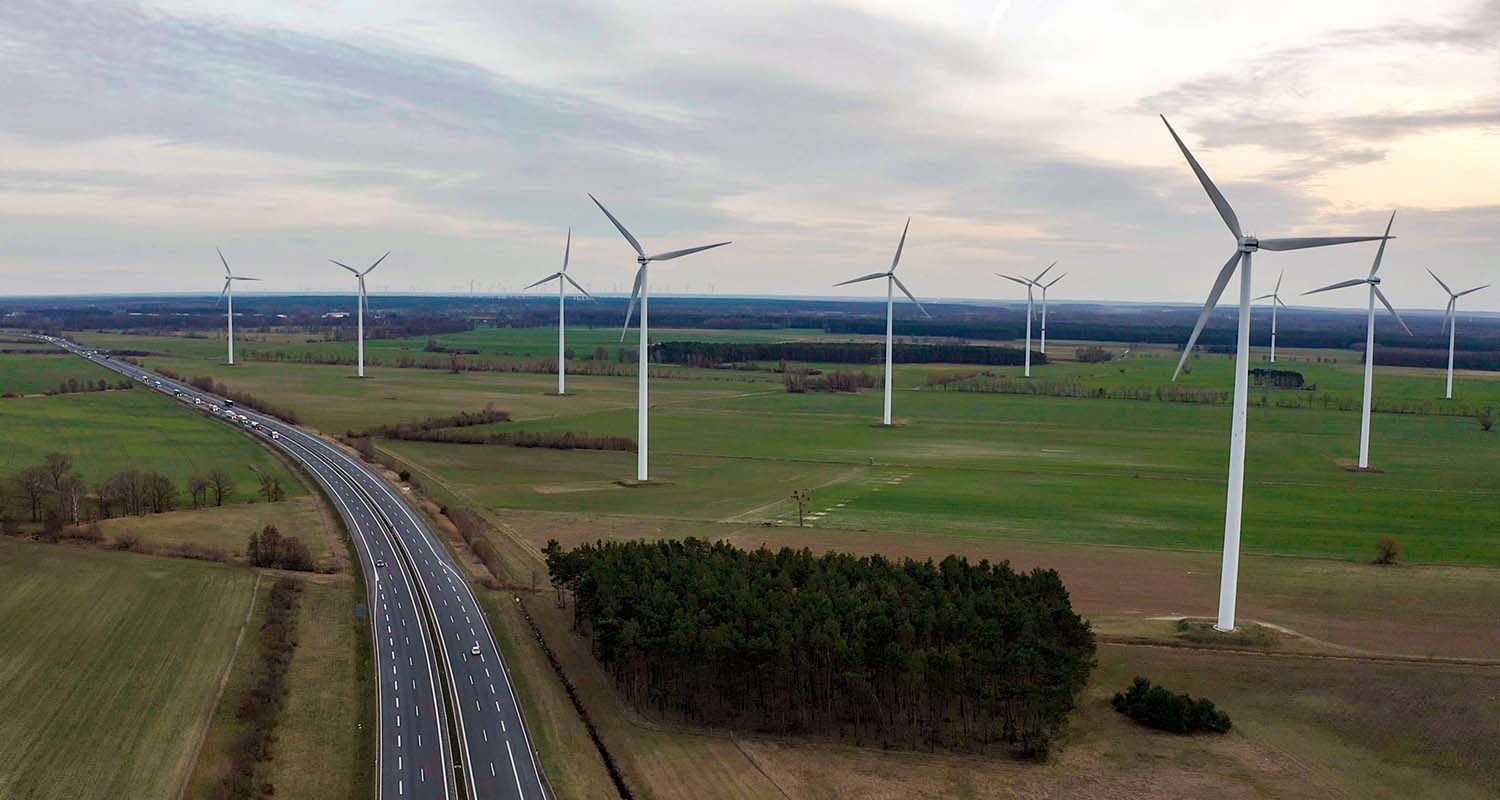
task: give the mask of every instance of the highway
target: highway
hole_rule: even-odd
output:
[[[176,399],[191,408],[264,438],[300,463],[323,487],[351,533],[368,588],[367,606],[378,676],[379,732],[377,797],[382,798],[551,800],[495,638],[470,588],[433,531],[405,499],[358,458],[300,428],[242,407],[232,407],[221,398],[61,339],[48,338],[51,343]]]

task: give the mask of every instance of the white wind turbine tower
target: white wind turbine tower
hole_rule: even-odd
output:
[[[1046,352],[1047,332],[1047,321],[1048,317],[1047,304],[1047,293],[1049,289],[1067,275],[1067,273],[1063,273],[1044,284],[1038,284],[1041,291],[1041,299],[1042,307],[1040,337],[1040,351],[1044,356]]]
[[[367,296],[365,278],[372,271],[389,255],[389,250],[369,267],[362,271],[357,270],[336,260],[329,259],[330,261],[354,274],[357,280],[358,293],[357,304],[357,341],[358,360],[357,375],[361,378],[365,377],[363,355],[363,323],[364,313],[367,307]]]
[[[524,291],[552,280],[558,280],[559,339],[558,362],[558,386],[557,393],[560,397],[565,394],[565,294],[566,284],[570,284],[590,300],[595,300],[583,287],[566,274],[570,256],[571,231],[569,227],[567,235],[563,265],[561,270],[550,275],[525,287]]]
[[[729,244],[732,242],[723,242],[662,253],[648,256],[636,238],[590,193],[591,198],[637,253],[638,266],[622,335],[622,342],[638,297],[640,302],[638,392],[638,459],[637,480],[643,482],[648,480],[648,316],[649,294],[648,266],[651,261],[666,261]]]
[[[226,277],[224,285],[221,291],[220,300],[227,300],[228,350],[228,365],[234,365],[234,340],[233,313],[232,286],[235,281],[259,281],[259,278],[234,276],[221,250],[216,248],[226,271]]]
[[[1244,234],[1232,208],[1163,116],[1163,121],[1226,225],[1236,239],[1236,250],[1220,270],[1174,372],[1173,381],[1180,374],[1197,339],[1237,267],[1243,264],[1240,277],[1239,307],[1224,544],[1218,618],[1215,628],[1222,631],[1234,630],[1241,520],[1247,407],[1252,254],[1259,250],[1283,251],[1384,239],[1379,236],[1262,239]]]
[[[835,284],[839,286],[883,278],[887,278],[887,315],[885,357],[884,398],[883,425],[888,427],[892,425],[892,388],[893,320],[893,288],[899,288],[917,307],[926,317],[932,318],[907,288],[894,274],[899,263],[910,222],[908,218],[890,268],[887,272],[874,273]]]
[[[1284,275],[1284,269],[1279,276],[1273,293],[1260,296],[1252,300],[1257,301],[1268,299],[1272,300],[1272,312],[1270,342],[1270,363],[1275,363],[1276,357],[1277,315],[1278,307],[1286,307],[1285,303],[1279,298],[1279,291]]]
[[[1375,302],[1378,299],[1408,334],[1413,334],[1378,287],[1381,281],[1377,276],[1383,256],[1386,241],[1382,241],[1368,276],[1340,282],[1303,293],[1308,295],[1336,289],[1360,285],[1369,285],[1367,333],[1361,424],[1361,434],[1358,467],[1367,470],[1370,433],[1374,358]],[[1394,211],[1386,230],[1387,238],[1395,215]]]
[[[997,273],[997,276],[1013,281],[1026,287],[1027,293],[1026,332],[1024,354],[1024,376],[1029,378],[1031,374],[1031,324],[1034,313],[1034,288],[1042,287],[1039,281],[1058,263],[1054,262],[1034,278],[1028,279]]]
[[[1460,297],[1488,288],[1488,284],[1455,293],[1439,278],[1428,268],[1429,274],[1433,277],[1450,297],[1445,314],[1445,324],[1449,330],[1449,347],[1445,399],[1452,400],[1456,318],[1456,301]]]

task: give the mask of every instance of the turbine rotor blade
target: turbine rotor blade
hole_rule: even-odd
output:
[[[1163,115],[1161,118],[1205,190],[1226,224],[1237,240],[1243,237],[1241,228],[1233,209],[1194,157]]]
[[[563,273],[559,272],[549,275],[531,284],[524,287],[521,291],[525,291],[557,278],[562,277]]]
[[[1029,287],[1033,286],[1033,282],[1027,279],[999,273],[994,273],[998,276],[1025,286]]]
[[[360,275],[359,271],[343,263],[333,259],[329,259],[330,262],[335,264],[343,268],[356,275]]]
[[[837,283],[833,285],[834,287],[886,277],[892,274],[888,272],[874,273]]]
[[[217,246],[216,251],[218,254],[225,269],[227,275],[233,275],[222,252]]]
[[[590,193],[590,197],[624,237],[641,258],[645,258],[645,252],[639,243],[631,233]]]
[[[1454,320],[1456,308],[1456,297],[1451,297],[1446,307],[1444,317],[1444,322],[1442,330],[1446,332]]]
[[[1069,273],[1065,272],[1054,278],[1048,283],[1043,286],[1044,291],[1057,283]]]
[[[380,265],[390,253],[390,251],[388,251],[378,259],[368,268],[361,273],[361,275],[367,275]]]
[[[732,243],[727,241],[713,244],[673,251],[645,257],[649,261],[665,261],[730,244]]]
[[[1380,267],[1386,245],[1388,239],[1382,239],[1381,243],[1377,249],[1377,253],[1373,262],[1369,277],[1373,278],[1378,271]],[[1390,228],[1394,221],[1395,211],[1393,211],[1387,226],[1385,236],[1389,237]]]
[[[1285,251],[1361,242],[1381,240],[1394,237],[1370,236],[1356,236],[1354,237],[1312,237],[1261,239],[1258,241],[1259,249],[1273,251]]]
[[[621,341],[623,342],[625,336],[628,331],[629,325],[638,297],[640,293],[645,272],[645,267],[641,266],[637,271],[630,299],[627,308],[627,314],[624,325],[622,329]]]
[[[1481,290],[1487,288],[1489,288],[1490,284],[1486,284],[1457,293],[1454,297],[1461,297]]]
[[[895,284],[917,307],[927,318],[931,319],[931,314],[927,312],[922,305],[899,279],[895,276],[891,274],[890,278]]]
[[[1279,273],[1277,282],[1273,291],[1273,296],[1279,296],[1279,290],[1283,280],[1284,276],[1284,269]]]
[[[891,265],[890,272],[893,273],[898,265],[904,248],[904,244],[910,224],[911,218],[908,217],[901,237]]]
[[[1258,301],[1266,299],[1274,299],[1276,295],[1272,294],[1268,294],[1252,298],[1252,301]]]
[[[564,273],[559,273],[560,276],[591,301],[597,301],[590,293],[569,276]]]
[[[571,240],[571,230],[570,226],[567,230],[567,236],[565,244],[565,255],[561,272],[565,273],[569,264]]]
[[[1188,341],[1185,346],[1172,379],[1176,380],[1187,360],[1201,332],[1213,311],[1228,282],[1235,272],[1243,254],[1237,250],[1226,263],[1217,276]]]
[[[1034,278],[1031,279],[1032,283],[1039,285],[1041,280],[1051,269],[1055,267],[1058,262],[1054,261],[1045,269]]]
[[[1454,294],[1450,287],[1444,282],[1429,268],[1426,270],[1443,289],[1451,296]]]
[[[1332,290],[1370,283],[1368,279],[1350,279],[1302,293],[1303,296],[1319,293]]]
[[[261,281],[262,279],[254,277],[238,276],[230,276],[227,280],[248,281]]]
[[[1409,335],[1414,335],[1386,297],[1377,286],[1372,286],[1372,290],[1376,296]]]
[[[1283,308],[1289,308],[1289,306],[1283,301],[1278,297],[1275,298],[1275,302]]]

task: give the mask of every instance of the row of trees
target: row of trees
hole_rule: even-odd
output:
[[[755,343],[668,341],[652,346],[655,361],[698,367],[709,367],[736,362],[780,360],[819,363],[869,364],[884,362],[884,345],[875,343],[806,341],[802,342],[763,342]],[[893,345],[892,360],[896,363],[949,363],[995,365],[1020,365],[1025,359],[1021,348],[955,344],[918,344],[898,343]],[[1044,354],[1033,352],[1033,364],[1047,364]]]
[[[411,434],[444,429],[469,427],[510,421],[511,417],[510,412],[496,409],[492,403],[482,410],[475,412],[462,412],[452,415],[426,417],[418,420],[388,425],[375,426],[360,432],[349,431],[346,435],[351,438],[375,437],[394,438],[408,438]]]
[[[591,637],[592,652],[633,704],[696,721],[782,732],[809,732],[876,740],[886,746],[979,748],[1000,742],[1021,754],[1043,756],[1093,667],[1094,642],[1090,627],[1072,609],[1067,591],[1054,570],[1013,571],[1009,566],[951,556],[938,563],[786,549],[745,551],[726,544],[690,539],[678,541],[599,542],[564,551],[555,540],[544,551],[553,584],[574,597],[574,627]]]
[[[274,788],[270,783],[256,780],[257,766],[270,758],[270,749],[275,741],[275,732],[286,697],[286,678],[297,644],[296,632],[301,586],[298,580],[282,577],[273,584],[268,597],[264,621],[260,629],[256,657],[259,662],[254,683],[246,688],[237,705],[237,716],[242,724],[230,750],[229,769],[222,786],[222,796],[236,800],[248,800],[274,795]]]
[[[63,381],[54,389],[47,391],[47,395],[54,395],[104,391],[111,389],[128,390],[134,387],[134,382],[127,378],[122,379],[113,384],[102,378],[97,380],[85,379],[81,381],[74,376]]]

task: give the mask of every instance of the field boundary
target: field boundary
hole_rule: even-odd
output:
[[[258,597],[258,590],[264,575],[261,571],[257,570],[256,580],[253,586],[246,612],[238,632],[227,663],[221,677],[208,715],[201,726],[193,751],[191,762],[193,768],[189,769],[183,779],[176,796],[178,800],[182,800],[194,773],[209,731],[212,725],[240,651],[250,619],[253,615]]]

